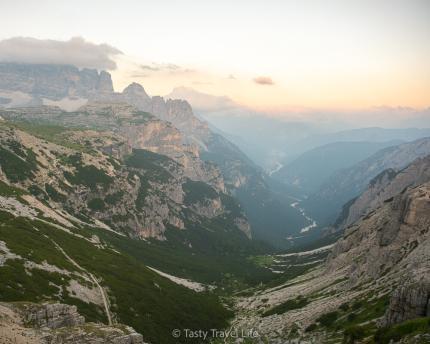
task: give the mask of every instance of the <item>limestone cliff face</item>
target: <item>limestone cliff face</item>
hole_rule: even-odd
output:
[[[419,317],[430,317],[430,284],[428,282],[420,282],[413,284],[399,286],[399,288],[393,292],[390,299],[390,303],[382,321],[383,326],[391,325]]]
[[[150,108],[151,104],[151,99],[141,85],[137,83],[132,83],[124,89],[122,93],[117,97],[120,97],[127,103],[135,106],[140,109],[145,110]],[[150,112],[152,111],[147,111]]]
[[[359,197],[355,199],[353,203],[349,205],[346,216],[340,223],[340,228],[345,228],[358,220],[362,216],[367,214],[383,204],[387,200],[405,190],[406,188],[419,185],[430,180],[430,155],[424,158],[419,158],[403,170],[397,171],[390,169],[384,171],[376,177],[370,182],[368,187]]]
[[[34,304],[36,305],[29,305],[23,309],[21,307],[21,312],[23,313],[25,322],[30,323],[35,327],[47,327],[51,329],[81,325],[85,323],[85,318],[78,313],[76,306],[71,306],[64,304],[48,304],[40,305]]]
[[[201,121],[195,116],[189,103],[183,100],[171,99],[166,100],[159,96],[149,97],[142,86],[136,83],[133,83],[124,89],[122,93],[116,95],[117,98],[137,107],[139,109],[150,113],[163,120],[171,123],[184,134],[183,139],[185,143],[196,145],[203,149],[207,149],[205,142],[210,135],[210,131],[206,122]]]
[[[87,69],[80,70],[74,66],[66,65],[35,65],[8,63],[0,63],[0,90],[5,90],[11,92],[20,92],[23,94],[28,94],[39,99],[45,98],[53,100],[59,100],[68,97],[80,97],[87,98],[93,94],[102,93],[109,93],[113,92],[113,88],[110,74],[103,71],[99,73],[95,70]]]
[[[411,280],[419,277],[419,272],[414,270],[415,266],[427,271],[427,277],[430,270],[428,255],[430,244],[430,182],[408,190],[387,201],[384,205],[346,229],[343,238],[336,243],[328,259],[327,266],[328,271],[347,267],[349,271],[351,284],[355,284],[370,278],[375,279],[394,268],[399,269],[406,268],[404,278]]]

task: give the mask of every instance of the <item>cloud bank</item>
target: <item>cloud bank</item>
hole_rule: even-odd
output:
[[[201,112],[222,111],[228,109],[233,109],[238,106],[233,100],[225,96],[216,96],[197,91],[191,88],[180,86],[182,87],[176,87],[172,92],[165,96],[166,98],[177,99],[184,99],[188,101],[196,111]]]
[[[16,37],[0,41],[0,62],[8,62],[38,64],[70,64],[82,68],[93,68],[101,70],[113,70],[117,68],[116,63],[112,57],[123,53],[116,48],[107,44],[97,44],[87,41],[81,37],[74,37],[67,41],[47,40],[43,40],[27,37]]]
[[[259,76],[253,79],[253,80],[256,84],[263,85],[274,85],[274,82],[271,77],[265,76]]]

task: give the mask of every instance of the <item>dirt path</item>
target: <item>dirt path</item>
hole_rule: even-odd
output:
[[[102,297],[102,299],[104,306],[105,312],[108,320],[108,324],[111,325],[113,324],[110,308],[108,298],[106,292],[92,273],[88,272],[87,270],[82,267],[65,252],[61,246],[53,240],[47,236],[53,243],[60,252],[65,256],[67,260],[79,269],[89,275],[91,279],[97,286],[98,287]]]

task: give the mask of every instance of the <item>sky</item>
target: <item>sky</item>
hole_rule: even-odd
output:
[[[430,1],[424,0],[304,0],[300,1],[278,0],[242,0],[228,1],[184,0],[180,1],[156,0],[88,1],[76,0],[68,2],[48,0],[1,0],[0,5],[0,58],[21,58],[53,61],[60,56],[90,67],[111,70],[116,90],[121,90],[130,82],[140,82],[150,94],[168,94],[174,87],[185,86],[210,94],[228,96],[238,103],[260,110],[277,111],[297,107],[327,109],[357,109],[377,106],[425,108],[430,105]],[[22,42],[15,37],[30,37],[41,41]],[[73,53],[80,47],[87,52],[77,56]],[[39,49],[40,55],[30,53],[33,49]],[[58,49],[69,52],[58,56]],[[54,41],[63,41],[64,45],[59,45]]]

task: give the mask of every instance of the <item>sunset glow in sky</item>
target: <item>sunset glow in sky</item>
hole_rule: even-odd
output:
[[[183,85],[214,95],[227,95],[242,104],[262,109],[279,109],[297,106],[320,108],[357,108],[375,106],[406,106],[422,108],[430,105],[430,1],[422,0],[350,0],[315,1],[257,0],[214,1],[194,0],[172,1],[165,0],[149,1],[130,0],[116,1],[31,1],[15,0],[1,2],[0,19],[1,23],[0,40],[21,36],[65,41],[78,36],[97,44],[106,43],[120,50],[124,54],[116,54],[117,69],[112,71],[116,88],[120,90],[132,81],[141,82],[150,94],[167,94],[175,87]]]

